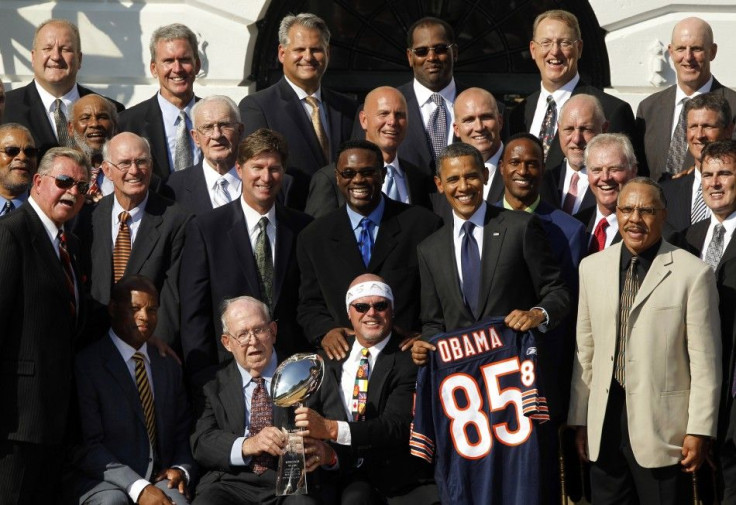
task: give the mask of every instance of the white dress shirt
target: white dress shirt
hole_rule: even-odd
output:
[[[128,224],[130,230],[131,250],[132,251],[140,224],[143,216],[145,207],[148,199],[148,192],[145,198],[139,205],[128,211],[130,217]],[[125,210],[118,202],[115,196],[113,198],[113,207],[111,215],[112,224],[111,229],[112,246],[114,247],[119,231],[120,222],[119,219],[120,213]]]
[[[162,115],[164,128],[167,141],[167,149],[171,170],[174,171],[176,155],[177,131],[180,120],[179,115],[181,110],[162,96],[159,91],[157,94],[157,100]],[[183,109],[187,114],[187,131],[190,131],[193,127],[192,109],[195,103],[194,96],[191,100]],[[192,155],[192,164],[198,164],[202,152],[190,138],[190,143]]]
[[[556,103],[557,117],[554,127],[554,131],[557,132],[557,121],[559,121],[561,109],[564,104],[571,96],[574,89],[580,80],[579,73],[574,78],[560,88],[551,93],[545,89],[544,85],[540,83],[540,95],[536,105],[535,111],[529,132],[538,137],[546,114],[547,106],[547,96],[552,95]]]
[[[44,110],[49,121],[52,129],[57,139],[59,138],[54,117],[54,114],[56,107],[55,101],[57,97],[53,96],[41,86],[38,81],[33,80],[44,107]],[[62,104],[62,110],[68,122],[71,118],[70,117],[71,105],[80,98],[80,96],[77,85],[75,84],[70,91],[61,97],[60,97]]]
[[[497,151],[484,163],[489,172],[489,176],[487,181],[484,185],[484,200],[487,201],[488,197],[491,187],[493,179],[495,174],[498,169],[500,158],[503,152],[504,146],[502,142]]]
[[[252,250],[255,255],[256,244],[260,230],[258,224],[263,215],[252,208],[242,198],[242,204],[244,215],[246,222],[247,230]],[[266,228],[266,232],[270,243],[272,259],[272,263],[275,267],[276,237],[276,222],[275,205],[273,205],[265,215],[268,219],[269,223]]]
[[[225,175],[220,175],[218,171],[210,165],[206,159],[202,159],[203,172],[210,200],[213,208],[217,208],[215,197],[215,190],[217,186],[217,182],[223,176],[228,183],[226,191],[230,197],[230,201],[234,201],[240,196],[242,189],[242,182],[234,165]]]

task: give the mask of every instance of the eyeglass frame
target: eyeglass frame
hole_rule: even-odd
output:
[[[90,183],[82,180],[78,181],[70,176],[64,174],[54,175],[45,173],[41,173],[38,175],[50,177],[54,179],[56,187],[60,189],[69,190],[73,187],[76,186],[79,193],[82,194],[86,194],[90,187]],[[71,181],[71,184],[68,182]]]
[[[135,163],[136,168],[146,170],[151,168],[152,164],[152,158],[148,157],[149,158],[139,158],[132,160],[124,160],[117,163],[117,164],[109,160],[104,160],[104,162],[108,163],[113,166],[118,170],[123,173],[127,173],[132,167]],[[128,167],[120,166],[122,164],[128,164]]]
[[[244,345],[248,343],[252,337],[259,341],[272,333],[271,323],[267,323],[267,324],[248,329],[243,331],[238,335],[228,332],[226,334],[236,340],[240,345]]]
[[[436,56],[447,54],[451,51],[452,47],[456,45],[455,43],[451,43],[447,44],[438,44],[434,46],[422,46],[415,48],[408,48],[415,56],[422,58],[429,56],[430,51],[434,52]]]

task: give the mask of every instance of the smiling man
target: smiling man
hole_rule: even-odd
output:
[[[289,172],[295,179],[289,205],[300,210],[305,208],[310,179],[315,172],[336,159],[337,150],[342,141],[349,140],[356,109],[355,101],[346,96],[321,86],[321,79],[328,66],[330,53],[330,31],[323,19],[311,13],[301,13],[296,15],[289,15],[282,19],[278,34],[279,42],[278,57],[283,67],[284,78],[268,88],[247,96],[240,102],[239,106],[247,135],[261,128],[268,128],[283,134],[288,143],[292,161]]]
[[[30,131],[22,125],[15,123],[9,123],[0,126],[0,216],[5,215],[16,209],[26,202],[33,177],[36,171],[38,153]]]
[[[201,156],[200,149],[194,144],[189,133],[192,128],[192,109],[198,99],[194,93],[194,82],[201,66],[196,35],[186,25],[175,23],[157,28],[152,34],[149,46],[151,60],[149,66],[152,77],[158,80],[159,90],[153,97],[140,103],[121,114],[119,120],[119,131],[129,131],[147,138],[151,144],[153,172],[165,181],[171,172],[184,169],[197,163]]]
[[[660,504],[689,503],[693,498],[681,490],[691,488],[680,481],[705,461],[710,441],[716,434],[721,383],[721,345],[716,284],[712,270],[699,259],[661,239],[666,217],[666,202],[661,188],[648,178],[635,178],[627,183],[619,193],[616,211],[619,231],[624,241],[582,260],[580,267],[580,294],[577,328],[577,353],[575,361],[568,425],[577,426],[576,445],[581,459],[591,461],[592,503],[635,503]]]

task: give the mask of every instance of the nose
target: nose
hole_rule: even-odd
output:
[[[572,140],[576,145],[580,147],[584,147],[584,138],[582,130],[577,128],[573,130],[572,136]]]
[[[59,45],[55,44],[51,49],[50,53],[50,57],[56,60],[57,60],[61,58],[61,49]]]

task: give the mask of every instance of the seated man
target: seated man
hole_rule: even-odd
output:
[[[218,371],[217,376],[203,388],[204,406],[191,439],[191,443],[195,459],[207,472],[200,481],[194,503],[198,505],[252,504],[256,505],[309,504],[317,502],[308,495],[275,497],[277,455],[281,455],[287,439],[279,427],[286,425],[287,410],[274,406],[268,394],[278,361],[273,348],[276,339],[277,325],[271,318],[268,306],[254,297],[243,296],[225,300],[221,316],[222,328],[221,343],[234,359]],[[328,446],[322,443],[312,444],[307,439],[307,470],[314,470],[320,461],[327,461]]]
[[[439,501],[436,488],[431,479],[431,468],[420,460],[409,455],[409,429],[412,418],[412,403],[417,370],[409,354],[400,350],[398,336],[393,333],[394,296],[391,289],[380,276],[372,274],[363,274],[354,279],[349,288],[345,300],[347,311],[355,334],[348,339],[350,350],[347,357],[337,360],[327,359],[323,350],[326,369],[323,383],[317,394],[308,401],[309,406],[296,409],[296,425],[305,429],[311,437],[330,441],[335,450],[322,468],[324,498],[327,503],[360,504],[408,503],[430,504]]]
[[[188,442],[191,419],[183,384],[182,371],[174,358],[161,356],[146,345],[157,324],[158,294],[154,284],[144,276],[136,275],[123,278],[114,286],[108,307],[112,326],[107,334],[78,354],[75,366],[83,442],[77,467],[79,473],[75,494],[80,504],[145,504],[174,502],[179,505],[189,503],[187,486],[192,476],[193,462]]]

